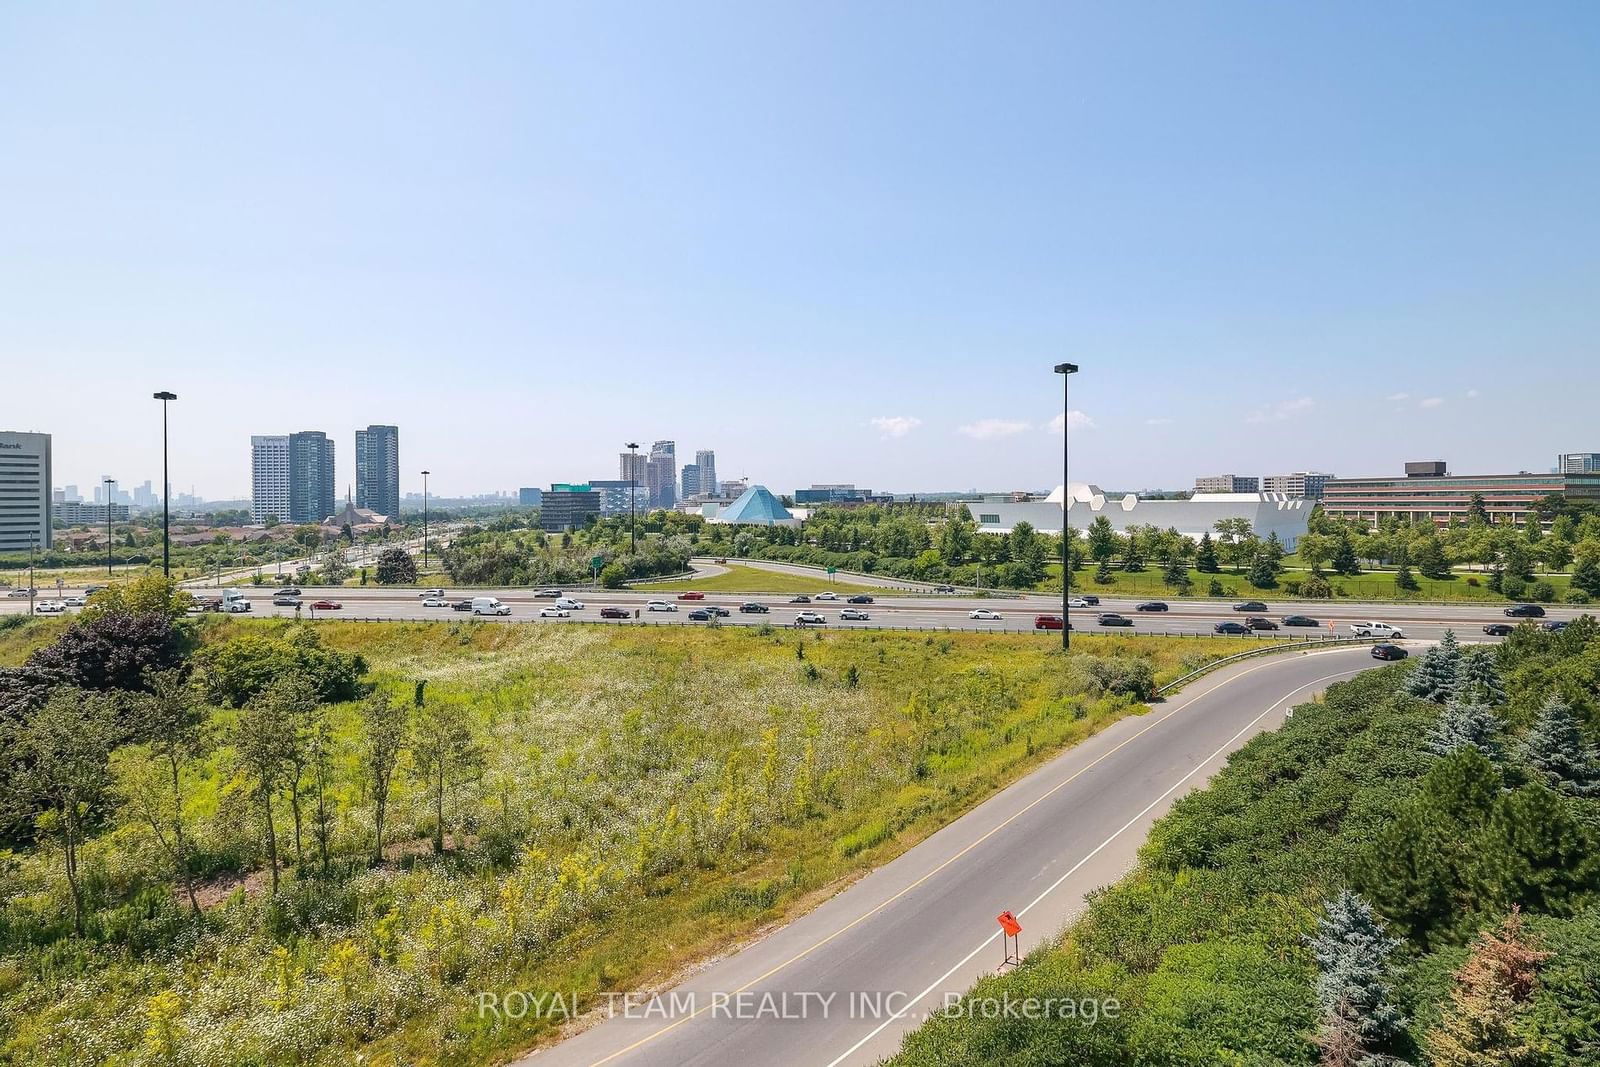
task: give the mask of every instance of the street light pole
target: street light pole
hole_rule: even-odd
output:
[[[106,513],[106,523],[108,544],[107,549],[107,556],[108,578],[112,577],[112,494],[113,479],[108,476],[103,478]]]
[[[35,615],[35,600],[36,594],[34,570],[35,554],[37,546],[37,536],[35,535],[30,541],[29,580],[29,612],[30,618]]]
[[[177,395],[169,391],[160,391],[153,394],[153,398],[162,401],[163,447],[163,576],[170,578],[170,480],[168,464],[168,426],[167,405],[169,401],[177,399]]]
[[[636,453],[639,446],[638,443],[630,442],[625,445],[630,451],[629,470],[630,493],[629,497],[630,505],[630,554],[636,554],[635,511],[637,483]]]
[[[1071,633],[1069,591],[1070,565],[1068,517],[1070,506],[1069,461],[1070,398],[1069,391],[1070,376],[1078,371],[1078,365],[1070,363],[1060,363],[1053,368],[1055,372],[1063,376],[1063,464],[1061,541],[1062,585],[1063,651],[1069,650]]]
[[[429,542],[428,535],[429,503],[428,482],[429,471],[423,469],[421,473],[424,479],[424,552],[423,571],[427,571]]]

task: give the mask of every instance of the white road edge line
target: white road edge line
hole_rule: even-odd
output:
[[[1194,766],[1177,781],[1136,815],[1093,849],[1020,911],[1018,915],[1025,915],[1102,850],[1108,846],[1197,773],[1200,769],[1226,753],[1238,739],[1296,695],[1305,689],[1344,675],[1357,673],[1368,668],[1343,671],[1311,681],[1293,690],[1249,722],[1211,755]],[[993,941],[997,933],[991,934],[975,948],[930,985],[830,1063],[826,1067],[837,1067],[891,1024],[899,1019],[911,1007],[921,1002]]]

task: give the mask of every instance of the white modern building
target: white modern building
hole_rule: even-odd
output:
[[[51,435],[42,433],[0,432],[0,552],[28,552],[31,548],[46,549],[52,545],[51,519],[52,514]]]
[[[252,472],[252,518],[258,524],[263,522],[270,516],[286,523],[290,518],[290,452],[288,435],[251,435]]]
[[[1142,499],[1133,493],[1120,498],[1108,498],[1098,486],[1072,482],[1068,496],[1067,523],[1081,532],[1102,515],[1119,534],[1134,526],[1154,526],[1164,530],[1171,529],[1194,540],[1215,529],[1217,520],[1242,517],[1250,521],[1254,534],[1264,538],[1274,533],[1290,552],[1305,533],[1315,501],[1273,493],[1197,493],[1188,499]],[[1040,531],[1058,535],[1062,528],[1063,489],[1059,487],[1043,501],[1006,502],[980,501],[966,502],[981,532],[1006,533],[1024,520]]]

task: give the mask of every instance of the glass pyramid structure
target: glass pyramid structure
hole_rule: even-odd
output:
[[[792,516],[764,485],[752,485],[741,496],[726,508],[721,510],[717,517],[717,522],[728,523],[768,525],[793,521]]]

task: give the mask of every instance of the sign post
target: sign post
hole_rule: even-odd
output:
[[[1014,966],[1020,963],[1019,935],[1022,929],[1018,920],[1011,911],[1005,910],[997,918],[1002,930],[1003,957],[1001,967]]]

